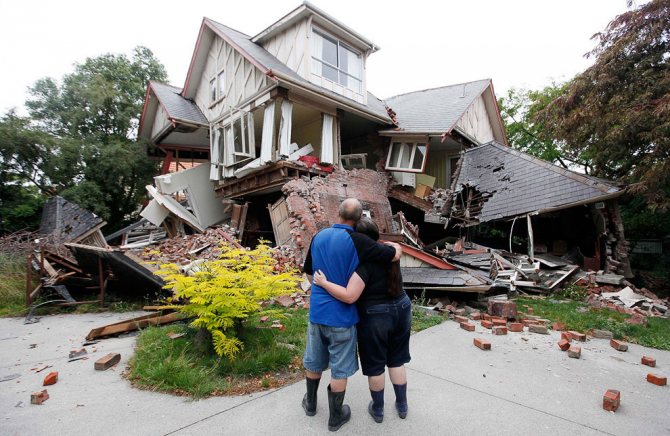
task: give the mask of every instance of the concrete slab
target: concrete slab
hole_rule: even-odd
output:
[[[570,359],[556,347],[559,334],[540,335],[519,332],[497,337],[479,326],[474,334],[460,329],[457,323],[447,322],[413,336],[411,343],[413,359],[408,366],[410,413],[406,420],[399,419],[393,409],[393,389],[386,389],[386,415],[383,424],[375,424],[366,411],[369,395],[365,378],[358,374],[350,380],[346,401],[352,408],[352,419],[337,434],[481,434],[489,431],[498,434],[601,434],[634,435],[643,430],[646,434],[670,434],[670,418],[666,413],[670,390],[647,383],[645,377],[649,369],[639,363],[642,354],[656,356],[657,366],[653,372],[670,372],[670,353],[631,345],[628,352],[622,353],[610,348],[607,339],[594,339],[582,344],[582,359]],[[313,417],[306,417],[300,406],[305,384],[299,383],[279,389],[245,396],[214,398],[198,401],[135,389],[120,375],[131,356],[135,336],[108,339],[88,348],[89,359],[67,363],[69,350],[80,346],[90,328],[143,314],[139,313],[44,316],[39,324],[23,325],[21,319],[0,319],[0,378],[18,372],[22,377],[0,383],[0,431],[3,435],[92,433],[97,434],[161,435],[231,434],[327,434],[328,409],[325,383],[320,387],[318,413]],[[51,370],[59,372],[59,383],[48,388],[51,398],[40,406],[30,405],[30,393],[41,389],[42,378]],[[601,410],[602,396],[607,389],[621,390],[621,408],[615,414]],[[122,357],[121,365],[104,372],[93,370],[94,361],[110,352],[120,352]],[[492,351],[482,351],[471,343],[476,336],[486,337],[492,344]],[[37,374],[30,369],[47,363],[54,367]]]

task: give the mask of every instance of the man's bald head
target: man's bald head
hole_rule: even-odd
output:
[[[347,198],[340,204],[339,209],[339,216],[341,221],[349,223],[355,223],[361,218],[362,212],[362,206],[358,199],[352,198]]]

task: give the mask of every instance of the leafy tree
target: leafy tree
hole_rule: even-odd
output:
[[[570,82],[566,91],[534,116],[532,121],[544,124],[549,136],[565,144],[565,149],[591,162],[595,175],[630,183],[635,192],[644,193],[651,209],[670,209],[670,0],[654,0],[636,9],[618,16],[601,32],[593,36],[598,45],[586,56],[594,58],[594,64]]]
[[[51,78],[40,79],[29,89],[30,97],[26,103],[30,117],[19,117],[12,110],[0,119],[0,175],[18,186],[33,185],[44,195],[59,194],[94,212],[110,223],[110,229],[121,227],[135,213],[146,194],[144,186],[150,182],[157,165],[147,158],[147,143],[137,140],[136,133],[148,80],[166,81],[166,70],[149,49],[137,46],[132,56],[108,54],[93,58],[87,58],[84,63],[75,65],[72,73],[65,75],[59,83]]]

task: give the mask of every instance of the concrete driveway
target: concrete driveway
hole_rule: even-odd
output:
[[[647,372],[670,374],[670,353],[632,345],[627,352],[614,351],[606,340],[592,339],[582,345],[582,359],[571,359],[556,346],[559,334],[510,333],[506,336],[494,336],[480,326],[474,334],[463,330],[454,322],[447,322],[413,336],[411,344],[413,360],[408,366],[410,413],[405,421],[394,415],[392,388],[386,391],[386,416],[382,424],[375,424],[366,412],[369,395],[364,377],[359,374],[351,378],[346,401],[352,407],[352,420],[337,433],[348,435],[371,434],[425,435],[464,434],[565,434],[670,435],[670,389],[649,384],[645,379]],[[120,434],[127,435],[197,435],[208,434],[278,435],[327,434],[327,399],[324,382],[320,390],[318,412],[315,417],[306,417],[299,404],[305,389],[303,383],[245,396],[213,398],[199,401],[134,389],[120,375],[132,353],[135,338],[131,336],[108,339],[88,348],[90,359],[68,362],[68,351],[80,347],[90,328],[136,316],[142,313],[111,314],[51,315],[32,325],[22,325],[22,319],[0,319],[0,379],[18,373],[18,378],[0,383],[0,435]],[[41,389],[42,378],[51,370],[60,372],[59,383],[47,388],[51,398],[40,406],[30,404],[30,393]],[[105,372],[94,371],[93,363],[96,359],[112,351],[122,353],[122,364]],[[616,414],[602,410],[602,397],[607,389],[621,390],[622,405]],[[471,343],[477,335],[492,341],[492,351],[481,351]],[[642,354],[655,356],[657,368],[648,368],[639,364]],[[37,374],[32,369],[45,364],[54,366]]]

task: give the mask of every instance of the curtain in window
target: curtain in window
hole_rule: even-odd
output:
[[[210,126],[210,131],[214,133],[213,135],[210,133],[211,142],[210,147],[210,180],[218,181],[219,179],[218,163],[219,155],[219,129],[212,129]]]
[[[279,152],[281,156],[288,156],[290,153],[290,149],[292,125],[292,103],[287,100],[283,100],[281,106],[281,117],[279,137]]]
[[[263,128],[260,159],[262,164],[273,160],[272,152],[274,137],[274,120],[275,102],[273,101],[265,107],[263,123]]]
[[[322,136],[321,141],[321,155],[320,162],[325,163],[334,164],[334,147],[333,134],[334,116],[327,114],[323,114]]]
[[[312,31],[312,56],[316,59],[312,59],[312,72],[317,75],[322,76],[322,64],[320,61],[323,57],[323,38],[318,34]],[[319,59],[319,61],[315,60]]]

